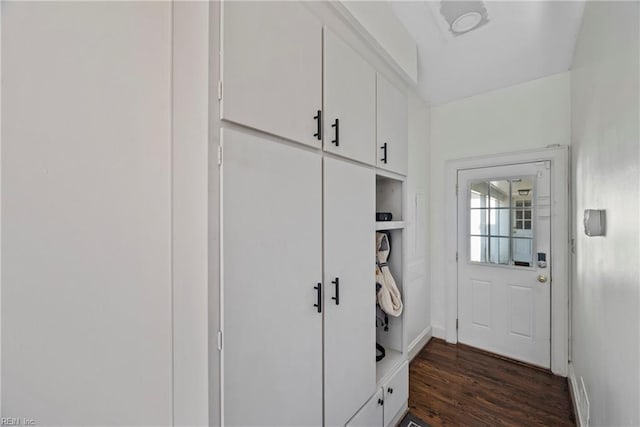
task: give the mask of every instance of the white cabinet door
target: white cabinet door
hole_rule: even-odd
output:
[[[384,426],[389,427],[393,421],[397,421],[396,418],[407,406],[409,390],[408,381],[409,383],[408,362],[404,362],[389,381],[383,385],[384,398]]]
[[[375,138],[375,89],[375,70],[356,52],[335,35],[325,28],[324,37],[324,150],[366,163],[375,165],[375,159],[373,150]]]
[[[223,420],[225,425],[260,425],[297,426],[322,424],[322,314],[317,309],[317,292],[314,288],[322,277],[322,249],[321,157],[317,154],[225,128],[223,133],[222,198],[223,217],[222,221],[223,275],[222,291],[223,309]]]
[[[322,105],[322,26],[302,2],[259,2],[227,1],[222,3],[222,99],[221,110],[222,118],[295,141],[320,148],[321,144],[320,137],[316,135],[320,121],[313,118]]]
[[[406,94],[386,80],[382,75],[377,74],[377,167],[405,175],[408,171],[408,99]]]
[[[325,398],[325,424],[329,426],[344,425],[375,391],[375,279],[374,275],[375,219],[375,175],[373,170],[335,159],[324,158],[324,232],[325,288],[324,346]]]
[[[347,423],[347,427],[382,427],[383,423],[383,395],[382,390],[378,390],[378,391],[354,417]]]

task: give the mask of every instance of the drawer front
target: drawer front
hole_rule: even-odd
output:
[[[347,423],[346,427],[382,427],[383,423],[383,392],[380,388],[377,393],[369,400],[351,420]]]
[[[384,426],[388,426],[405,406],[408,400],[408,362],[404,362],[401,366],[391,378],[383,387],[384,397]]]

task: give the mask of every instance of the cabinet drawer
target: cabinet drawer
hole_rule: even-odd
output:
[[[408,400],[408,362],[404,362],[388,382],[383,385],[384,399],[384,426],[389,426],[398,414],[405,406]]]
[[[383,392],[380,388],[377,393],[369,400],[351,420],[347,423],[346,427],[382,427],[383,417]]]

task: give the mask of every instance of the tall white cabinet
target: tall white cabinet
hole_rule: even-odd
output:
[[[371,324],[375,316],[374,255],[372,249],[374,245],[375,218],[371,214],[375,208],[375,175],[374,170],[331,158],[324,158],[324,245],[325,299],[324,335],[325,425],[344,425],[375,390],[375,361],[372,351],[375,346],[375,330]]]
[[[375,175],[373,170],[361,166],[292,147],[240,131],[225,129],[222,134],[223,146],[222,179],[224,378],[224,422],[230,425],[260,425],[265,423],[281,425],[322,425],[323,384],[325,425],[344,425],[375,391],[376,383],[374,352],[375,338],[374,254],[372,250],[374,243]],[[324,247],[324,282],[322,272]]]
[[[322,313],[313,305],[318,303],[318,291],[322,278],[322,173],[320,156],[242,132],[225,129],[223,133],[222,195],[223,341],[223,416],[226,425],[321,425],[322,418]]]
[[[222,420],[225,425],[339,426],[350,425],[389,426],[396,422],[406,408],[408,378],[401,317],[394,320],[383,334],[376,325],[375,242],[376,232],[375,211],[392,208],[397,219],[393,239],[395,247],[391,265],[401,290],[404,265],[402,224],[404,176],[406,169],[406,129],[401,129],[407,107],[397,93],[382,84],[380,74],[362,55],[333,31],[304,4],[297,2],[224,2],[222,10],[222,75],[218,94],[221,102],[222,134],[221,167],[221,284]],[[394,162],[380,164],[378,142],[383,139],[392,141]],[[376,363],[376,341],[388,346],[388,358]]]

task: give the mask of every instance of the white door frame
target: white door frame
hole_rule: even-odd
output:
[[[447,236],[454,236],[445,240],[445,273],[446,295],[445,333],[446,341],[450,343],[458,343],[456,321],[458,313],[458,267],[456,259],[458,250],[457,192],[457,176],[459,170],[544,161],[551,161],[551,192],[552,196],[551,253],[552,268],[551,299],[551,370],[554,374],[566,377],[568,372],[569,308],[570,263],[569,182],[569,146],[555,146],[543,149],[452,160],[447,161],[445,165],[445,228]]]

